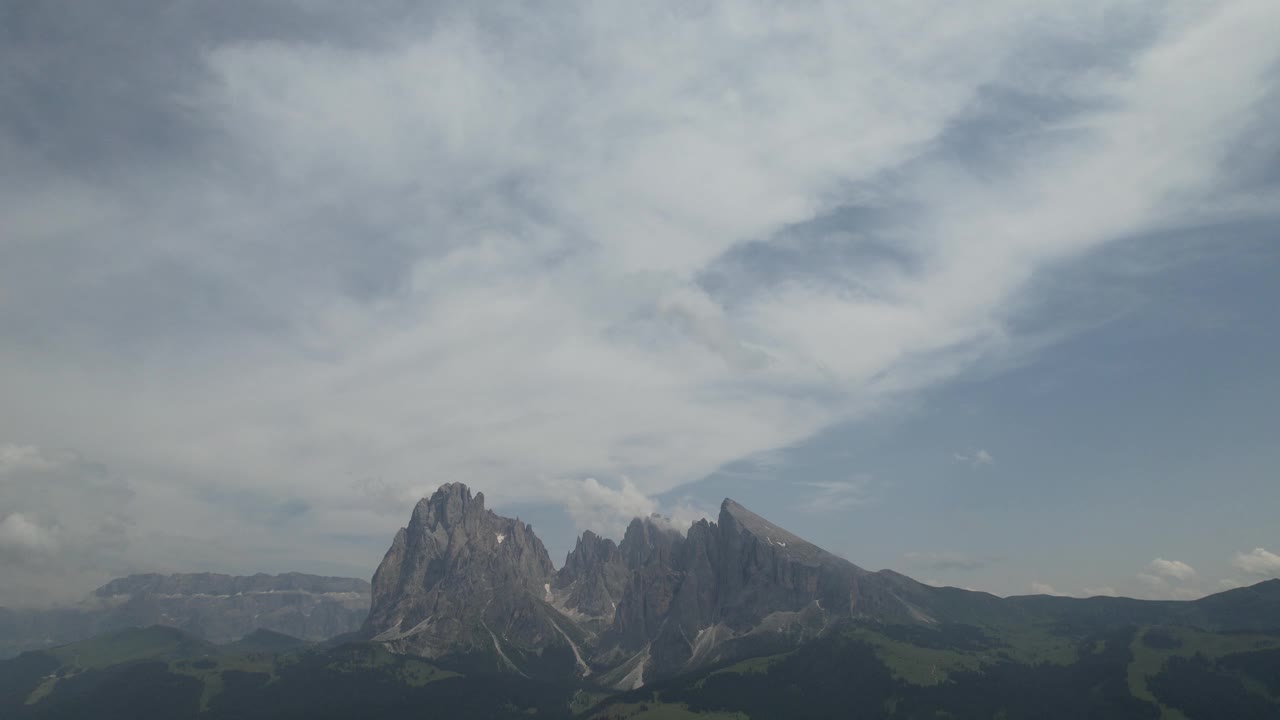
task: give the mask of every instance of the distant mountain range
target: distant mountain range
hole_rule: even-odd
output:
[[[66,644],[124,628],[163,625],[182,629],[212,642],[231,642],[257,629],[271,630],[309,640],[321,640],[359,629],[368,612],[369,583],[365,580],[298,574],[238,576],[202,573],[165,575],[145,574],[116,579],[95,590],[88,599],[74,606],[46,609],[0,609],[0,658],[13,656],[23,651]]]
[[[661,517],[636,518],[619,543],[585,532],[557,571],[531,526],[486,509],[483,495],[451,483],[418,503],[373,576],[367,617],[355,633],[318,645],[260,629],[235,642],[209,643],[211,624],[126,630],[0,662],[0,718],[122,717],[297,718],[401,717],[429,708],[439,717],[644,719],[681,718],[1280,718],[1280,579],[1187,602],[1159,602],[1117,598],[1009,597],[925,585],[892,571],[867,572],[726,499],[715,522],[701,520],[682,533]],[[283,591],[267,580],[154,577],[118,580],[99,591],[107,597],[184,598],[179,608],[197,607],[202,597],[252,598],[291,593],[322,597],[360,593],[334,578]]]

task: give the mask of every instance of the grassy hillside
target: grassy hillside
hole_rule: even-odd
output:
[[[218,646],[171,628],[154,627],[116,633],[46,651],[32,652],[0,663],[0,716],[8,720],[30,718],[238,718],[312,718],[397,717],[410,709],[435,708],[441,717],[547,717],[569,717],[577,688],[565,684],[491,672],[469,674],[418,658],[394,654],[377,644],[349,644],[322,649],[276,633],[255,633],[236,643]]]
[[[215,645],[175,629],[158,627],[120,632],[0,662],[0,716],[6,720],[82,718],[200,718],[219,719],[320,718],[439,717],[715,720],[837,718],[1139,718],[1181,720],[1280,718],[1280,612],[1273,609],[1280,583],[1266,583],[1194,603],[1150,604],[1106,598],[1074,602],[1044,597],[1001,599],[974,593],[920,591],[920,606],[975,620],[924,625],[848,621],[796,649],[734,660],[622,694],[575,675],[572,653],[555,649],[538,653],[505,647],[506,662],[485,654],[437,661],[392,653],[383,645],[362,643],[318,646],[276,633],[258,632],[229,645]],[[917,591],[904,577],[901,592]]]
[[[749,717],[755,720],[854,717],[879,718],[1190,718],[1280,718],[1280,635],[1247,633],[1215,633],[1174,626],[1124,626],[1086,632],[1055,624],[1008,629],[949,626],[932,629],[913,626],[855,625],[789,653],[743,661],[612,698],[589,714],[592,719],[680,717]]]

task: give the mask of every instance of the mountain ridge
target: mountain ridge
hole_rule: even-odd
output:
[[[484,495],[452,482],[416,504],[409,525],[399,531],[374,577],[372,607],[362,635],[398,651],[435,658],[487,655],[493,668],[527,675],[544,657],[557,657],[568,672],[623,690],[738,658],[795,647],[851,622],[933,627],[1016,623],[1171,623],[1225,631],[1250,631],[1280,627],[1280,593],[1262,587],[1248,615],[1214,610],[1214,602],[1154,602],[1121,598],[999,597],[985,593],[926,585],[892,570],[869,571],[806,540],[726,497],[715,521],[703,518],[681,533],[660,518],[635,518],[619,542],[585,531],[557,570],[531,526],[484,508]]]
[[[263,629],[221,645],[169,626],[108,632],[85,641],[0,661],[0,714],[33,720],[84,717],[184,717],[233,718],[406,716],[427,707],[453,717],[537,717],[607,720],[671,717],[1030,717],[1041,718],[1276,717],[1280,693],[1280,579],[1189,601],[1148,601],[1112,597],[998,596],[956,588],[927,586],[892,570],[866,571],[727,499],[716,519],[700,519],[681,534],[660,517],[636,518],[619,542],[585,531],[557,570],[530,525],[487,510],[484,495],[452,483],[417,503],[374,574],[371,612],[360,632],[318,644]],[[117,584],[152,600],[172,588],[228,590],[258,581],[226,582],[198,574],[179,580],[135,579]]]
[[[50,608],[0,609],[0,657],[77,641],[125,628],[161,625],[180,628],[213,642],[232,642],[256,629],[271,630],[315,642],[358,629],[367,613],[371,585],[363,579],[294,574],[238,576],[214,573],[147,574],[128,575],[105,583],[76,605]]]

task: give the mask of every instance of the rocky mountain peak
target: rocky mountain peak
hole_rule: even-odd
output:
[[[729,535],[735,534],[752,537],[771,547],[787,551],[786,555],[793,558],[817,561],[820,555],[834,557],[817,546],[760,516],[733,500],[728,498],[722,502],[718,523],[722,533]]]
[[[661,516],[654,515],[647,518],[635,518],[630,523],[619,546],[619,550],[628,568],[636,569],[651,563],[668,563],[684,540],[684,535],[673,527]]]
[[[564,565],[558,573],[554,582],[553,602],[563,610],[581,615],[583,619],[607,622],[612,621],[617,602],[629,578],[629,571],[618,546],[612,539],[603,538],[588,530],[579,537],[573,550],[569,552]]]
[[[430,496],[422,498],[416,505],[411,519],[411,523],[419,523],[433,528],[441,524],[454,525],[476,521],[485,514],[485,501],[483,493],[477,493],[473,496],[470,489],[463,483],[445,483]]]
[[[408,525],[399,531],[373,578],[371,611],[365,626],[365,634],[395,644],[401,649],[429,656],[496,646],[497,636],[490,628],[504,629],[506,641],[537,648],[559,635],[553,623],[546,620],[545,603],[555,572],[548,553],[529,525],[485,509],[483,493],[474,494],[462,483],[448,483],[416,505]]]
[[[633,519],[619,542],[584,531],[556,573],[542,544],[528,525],[485,509],[483,495],[451,482],[417,504],[407,527],[401,529],[373,579],[373,602],[365,633],[400,650],[429,656],[481,652],[496,656],[495,662],[519,672],[519,658],[541,657],[551,647],[571,656],[580,674],[599,672],[606,683],[629,687],[663,676],[734,657],[740,648],[766,643],[794,643],[823,630],[842,617],[925,618],[904,603],[893,584],[823,550],[727,498],[722,503],[717,523],[701,519],[682,533],[660,515]]]
[[[558,575],[562,577],[577,577],[595,567],[606,564],[621,562],[621,555],[617,544],[611,539],[604,538],[587,529],[577,540],[574,549],[567,554],[565,562]]]

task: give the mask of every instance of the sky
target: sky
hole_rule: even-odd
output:
[[[497,510],[532,522],[558,563],[584,528],[617,538],[630,516],[660,513],[679,526],[715,513],[726,495],[867,569],[893,568],[926,582],[1010,594],[1045,593],[1187,599],[1280,575],[1280,322],[1280,51],[1276,2],[989,2],[979,12],[947,2],[488,3],[0,0],[0,606],[72,602],[109,578],[138,571],[307,572],[369,577],[416,500],[444,482],[466,482]]]

